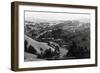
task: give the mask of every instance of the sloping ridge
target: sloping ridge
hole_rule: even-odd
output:
[[[44,49],[42,50],[44,51],[48,49],[52,49],[50,50],[55,51],[55,49],[51,47],[46,43],[42,42],[39,42],[31,38],[26,35],[24,35],[24,38],[28,43],[27,47],[31,46],[30,45],[35,48],[35,50],[39,53],[41,53],[40,48]]]

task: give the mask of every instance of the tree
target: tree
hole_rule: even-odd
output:
[[[49,49],[45,50],[45,51],[43,55],[44,58],[49,58],[53,57],[53,53],[50,47]]]
[[[28,49],[28,52],[33,54],[37,54],[37,52],[33,46],[32,48],[31,44]]]
[[[24,44],[24,48],[25,46],[24,51],[27,51],[27,47],[28,43],[25,39]]]
[[[62,29],[56,29],[52,31],[52,34],[55,39],[60,38],[61,38]]]
[[[72,41],[72,43],[69,48],[69,50],[66,56],[71,57],[75,57],[76,59],[77,55],[77,50],[78,52],[77,46],[75,42],[76,41]]]
[[[71,46],[70,47],[69,51],[66,56],[67,57],[73,57],[77,59],[88,58],[90,57],[90,53],[87,49],[87,47],[83,47],[77,46],[78,45],[74,42],[76,41],[73,41]]]

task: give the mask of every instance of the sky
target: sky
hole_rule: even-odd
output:
[[[68,13],[70,12],[63,13],[49,12],[44,12],[30,11],[25,11],[25,21],[38,21],[39,19],[42,20],[40,19],[49,21],[52,20],[82,20],[86,22],[89,22],[90,20],[90,16],[92,15],[88,14],[86,14],[82,13],[84,14],[80,13]]]

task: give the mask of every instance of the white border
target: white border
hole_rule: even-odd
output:
[[[18,17],[19,21],[19,53],[18,58],[19,56],[19,62],[18,60],[19,64],[19,68],[29,68],[33,67],[31,68],[37,67],[41,67],[56,66],[71,65],[75,65],[90,64],[95,64],[95,27],[94,29],[95,25],[95,10],[93,9],[86,9],[72,8],[62,8],[58,7],[60,8],[54,7],[50,7],[36,6],[29,6],[25,5],[27,6],[21,5],[19,5],[19,19]],[[91,53],[91,59],[85,59],[71,60],[64,60],[50,61],[38,61],[28,62],[24,62],[24,41],[23,43],[24,39],[24,10],[30,10],[45,11],[56,11],[60,12],[58,11],[62,12],[60,11],[64,12],[68,12],[66,11],[73,12],[78,12],[76,13],[80,12],[89,13],[91,14],[91,51],[90,49]]]

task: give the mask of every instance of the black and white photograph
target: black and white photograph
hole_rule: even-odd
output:
[[[56,4],[42,3],[22,2],[13,2],[12,5],[12,16],[11,14],[12,19],[11,26],[12,36],[11,41],[12,41],[11,57],[11,66],[12,70],[17,71],[35,70],[54,69],[65,68],[88,67],[97,66],[97,7],[95,6],[72,5],[64,4]]]
[[[90,25],[90,14],[88,13],[80,13],[66,12],[62,12],[38,11],[26,11],[28,10],[24,11],[24,60],[25,62],[32,61],[36,61],[53,60],[61,60],[82,59],[86,59],[90,58]]]

